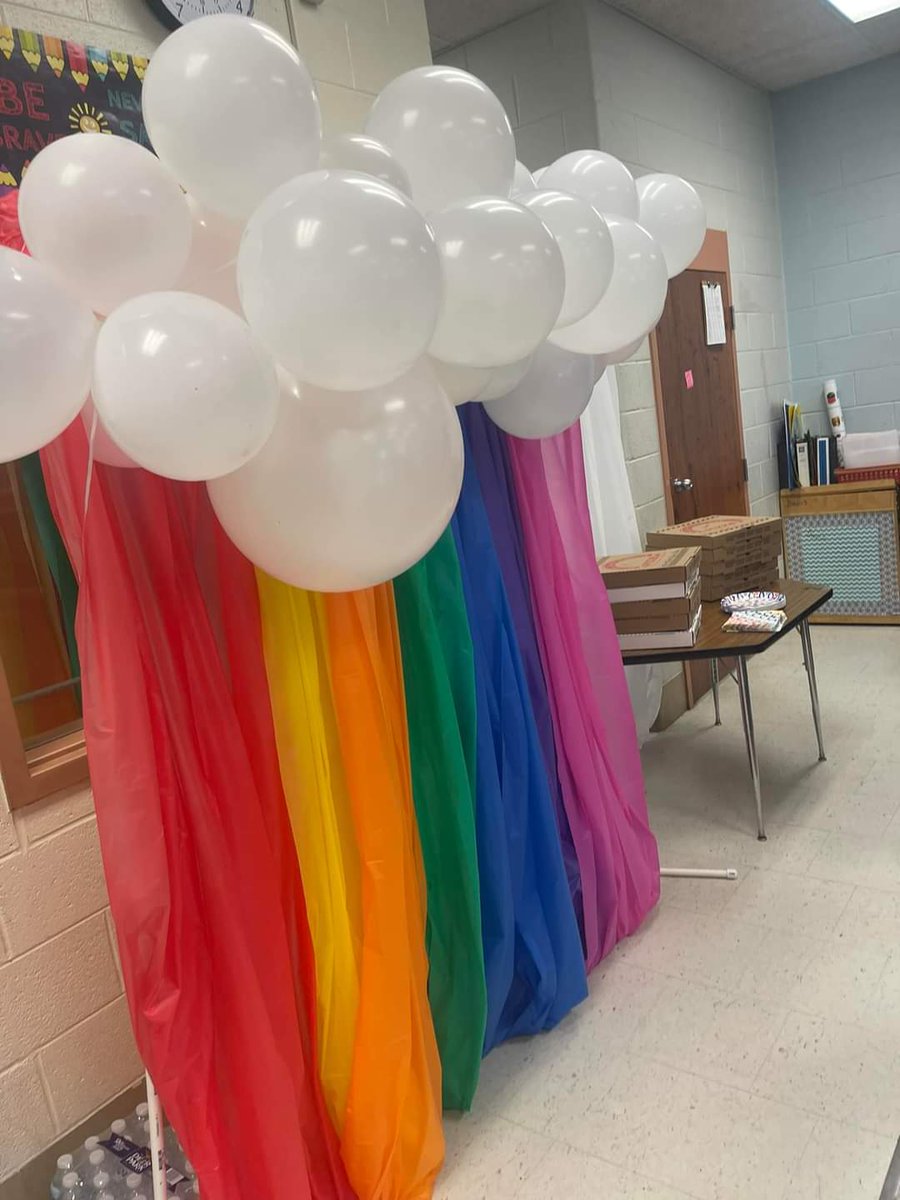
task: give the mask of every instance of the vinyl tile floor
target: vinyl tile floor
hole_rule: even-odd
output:
[[[816,626],[812,631],[828,761],[818,762],[799,637],[792,634],[749,664],[769,840],[758,842],[736,685],[722,680],[722,728],[715,728],[710,696],[642,749],[651,819],[665,866],[738,868],[738,882],[663,879],[661,903],[636,935],[624,943],[591,975],[589,999],[553,1032],[500,1047],[485,1062],[473,1113],[446,1120],[447,1164],[434,1194],[445,1200],[877,1200],[900,1130],[900,629]]]

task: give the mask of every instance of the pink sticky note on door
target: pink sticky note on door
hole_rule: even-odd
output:
[[[692,370],[689,369],[684,372],[684,379],[686,388],[691,390],[694,386],[694,379]]]

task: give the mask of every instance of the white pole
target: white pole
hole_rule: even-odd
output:
[[[711,879],[737,880],[737,870],[733,868],[721,869],[712,869],[666,868],[660,868],[660,875],[664,877]]]
[[[162,1112],[157,1093],[149,1072],[145,1072],[150,1141],[151,1164],[153,1187],[153,1200],[168,1200],[167,1189],[165,1151]]]

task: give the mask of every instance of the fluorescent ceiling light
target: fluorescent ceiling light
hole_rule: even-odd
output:
[[[900,0],[828,0],[832,5],[853,22],[857,23],[900,8]]]

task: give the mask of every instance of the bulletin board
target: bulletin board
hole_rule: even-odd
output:
[[[30,160],[48,143],[74,132],[89,131],[123,135],[144,144],[149,144],[141,116],[141,87],[149,59],[0,25],[0,196],[19,185]]]

